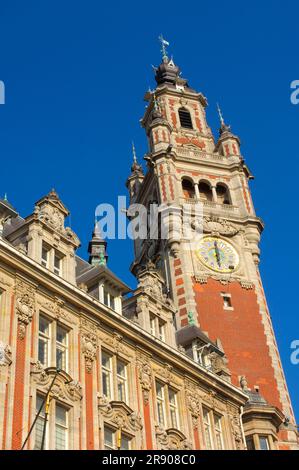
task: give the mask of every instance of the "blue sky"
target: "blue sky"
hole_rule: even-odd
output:
[[[142,156],[147,150],[145,136],[138,122],[144,111],[143,94],[154,82],[151,65],[161,62],[157,36],[162,32],[171,44],[170,50],[191,85],[207,96],[209,104],[207,117],[215,134],[218,128],[216,101],[220,102],[225,119],[242,141],[242,151],[248,165],[256,178],[251,185],[257,213],[265,221],[266,227],[263,237],[261,269],[279,346],[295,410],[299,421],[299,367],[290,363],[290,342],[299,338],[298,317],[298,250],[297,244],[298,184],[295,177],[299,169],[298,135],[299,107],[290,103],[290,82],[299,78],[298,45],[298,26],[299,4],[295,1],[252,1],[247,3],[236,1],[143,2],[139,1],[115,2],[54,0],[28,1],[0,0],[0,78],[6,85],[6,104],[0,107],[0,147],[1,169],[0,194],[7,192],[10,200],[24,217],[31,212],[35,201],[54,187],[72,212],[71,225],[82,241],[81,256],[85,257],[94,217],[95,206],[102,202],[115,203],[117,196],[126,194],[125,182],[131,163],[131,140],[134,139],[138,155]],[[133,286],[135,282],[128,269],[133,257],[131,242],[127,241],[113,241],[108,244],[110,268]]]

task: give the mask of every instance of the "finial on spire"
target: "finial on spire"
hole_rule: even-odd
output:
[[[220,125],[219,134],[221,135],[225,132],[231,132],[230,130],[230,126],[225,123],[221,110],[218,103],[217,104],[217,108],[220,121]]]
[[[219,105],[217,102],[217,108],[220,121],[221,125],[221,126],[225,125],[224,119]]]
[[[133,163],[136,164],[137,164],[137,159],[135,145],[134,146],[134,141],[132,141],[132,145],[133,159]]]
[[[161,49],[162,57],[163,61],[167,61],[168,59],[166,47],[169,46],[169,42],[163,38],[162,34],[160,34],[159,39],[159,40],[161,44]]]

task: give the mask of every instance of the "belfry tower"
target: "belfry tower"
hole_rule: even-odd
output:
[[[176,309],[176,329],[179,334],[194,325],[222,349],[227,357],[232,383],[241,387],[254,397],[252,408],[259,403],[257,414],[262,423],[262,409],[271,421],[277,409],[284,415],[285,421],[280,427],[278,448],[297,447],[295,420],[259,271],[260,252],[259,244],[263,226],[262,220],[256,215],[249,187],[249,180],[253,178],[240,151],[240,140],[225,122],[219,109],[220,121],[219,135],[216,141],[206,120],[207,100],[203,94],[191,88],[187,80],[182,78],[179,67],[167,55],[164,40],[162,62],[155,70],[156,89],[146,93],[145,98],[148,104],[141,122],[147,137],[149,150],[146,156],[147,171],[144,175],[140,166],[135,163],[127,183],[132,202],[138,202],[148,207],[153,202],[164,204],[180,214],[183,204],[194,205],[200,201],[203,206],[203,235],[196,248],[186,250],[186,245],[180,239],[135,241],[135,258],[131,271],[137,276],[150,264],[160,271],[165,282],[165,291],[174,302]]]

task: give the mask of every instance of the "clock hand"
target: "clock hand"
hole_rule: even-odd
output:
[[[214,244],[216,259],[219,267],[221,267],[221,259],[219,250],[218,245],[216,240],[214,243]]]

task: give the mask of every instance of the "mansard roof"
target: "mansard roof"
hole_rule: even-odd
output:
[[[107,266],[101,265],[93,266],[88,263],[84,260],[76,256],[77,267],[76,271],[77,281],[78,285],[83,284],[90,286],[96,282],[100,283],[102,281],[109,283],[123,294],[131,292],[130,287],[118,278]]]

